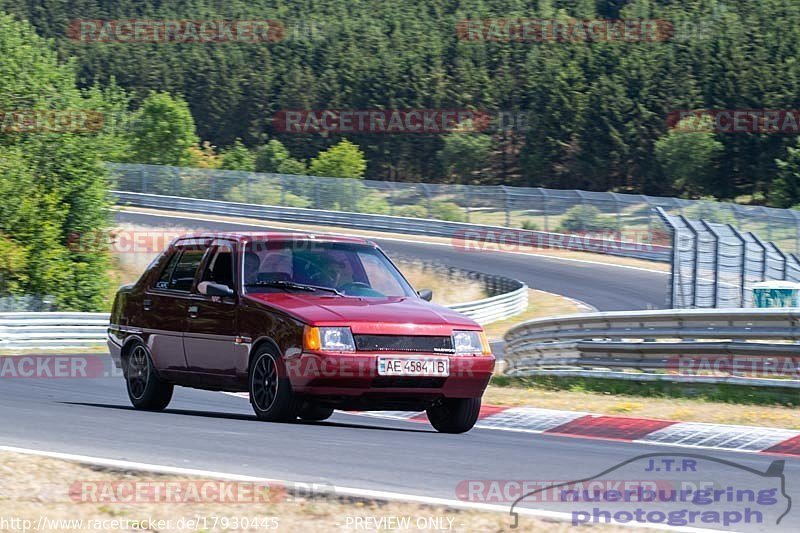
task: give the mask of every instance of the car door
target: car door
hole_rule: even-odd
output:
[[[201,269],[201,274],[198,279],[198,286],[193,289],[187,315],[187,324],[183,341],[189,371],[199,373],[230,377],[235,376],[237,356],[246,355],[246,347],[237,342],[237,324],[236,265],[235,242],[224,239],[217,239],[212,244]],[[204,294],[203,286],[208,283],[214,283],[227,286],[234,291],[231,296],[211,296]]]
[[[143,330],[155,366],[160,370],[168,372],[186,372],[187,366],[183,343],[183,337],[186,326],[187,316],[195,274],[208,246],[208,242],[196,241],[179,241],[175,246],[163,269],[152,285],[146,289],[142,304]]]

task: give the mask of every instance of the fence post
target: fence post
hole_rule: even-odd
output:
[[[746,287],[745,287],[747,279],[746,274],[746,258],[747,248],[746,241],[737,229],[731,224],[727,224],[727,226],[732,233],[739,241],[742,247],[740,257],[740,267],[741,271],[740,278],[740,307],[745,307],[746,301]]]
[[[793,209],[789,209],[790,214],[791,214],[795,221],[795,254],[800,254],[800,212]]]
[[[761,240],[756,234],[752,232],[748,232],[748,234],[753,240],[762,250],[762,266],[760,278],[761,281],[767,281],[767,276],[766,272],[767,268],[767,255],[768,253],[765,244]]]
[[[679,257],[678,234],[677,227],[674,225],[669,216],[661,207],[655,207],[656,213],[663,221],[669,232],[671,237],[672,251],[670,275],[670,289],[668,292],[668,299],[667,304],[669,308],[674,308],[676,299],[676,271],[679,266]]]
[[[148,174],[146,169],[143,165],[140,169],[141,177],[141,192],[145,194],[147,194],[148,186]]]
[[[469,223],[470,221],[470,211],[471,211],[470,207],[472,195],[471,194],[472,189],[469,185],[465,186],[462,185],[458,187],[465,192],[464,197],[464,201],[465,221]]]
[[[539,188],[538,189],[541,194],[543,198],[543,202],[544,224],[544,231],[549,233],[549,228],[548,205],[548,196],[545,188]]]
[[[704,220],[700,218],[700,222],[713,237],[715,241],[714,248],[714,275],[713,294],[714,308],[720,308],[719,291],[719,287],[720,283],[719,276],[720,244],[720,238],[718,233]]]
[[[698,278],[699,250],[699,234],[690,223],[683,215],[679,215],[679,217],[683,223],[693,236],[694,248],[694,252],[692,280],[693,285],[692,290],[692,307],[697,309]]]
[[[500,185],[500,188],[503,193],[504,197],[505,224],[506,227],[511,227],[510,210],[510,194],[507,187],[504,185]]]

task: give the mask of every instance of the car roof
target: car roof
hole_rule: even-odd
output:
[[[238,241],[238,242],[259,240],[270,241],[298,241],[331,242],[339,242],[372,245],[376,244],[363,238],[353,236],[313,233],[287,232],[273,232],[199,232],[184,234],[175,239],[175,242],[188,239],[228,239]]]

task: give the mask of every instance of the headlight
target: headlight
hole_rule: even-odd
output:
[[[479,354],[488,355],[492,353],[488,342],[483,331],[453,331],[453,343],[456,354]]]
[[[337,352],[355,352],[355,346],[353,337],[350,328],[346,327],[312,327],[306,326],[304,332],[304,349],[315,351],[319,350]]]

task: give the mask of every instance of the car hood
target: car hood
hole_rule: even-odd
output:
[[[428,334],[448,334],[455,328],[478,329],[478,324],[467,317],[445,307],[430,303],[418,298],[412,297],[365,298],[287,293],[257,293],[246,295],[247,299],[281,310],[308,324],[320,326],[331,325],[349,325],[354,333],[405,333],[414,332],[419,335]]]

